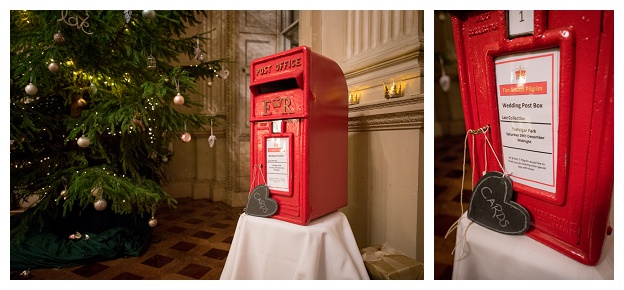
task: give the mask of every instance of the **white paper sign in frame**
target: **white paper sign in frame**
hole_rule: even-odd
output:
[[[544,50],[527,52],[497,57],[494,61],[495,67],[498,107],[502,149],[504,157],[502,161],[507,171],[512,173],[511,180],[555,194],[557,176],[556,172],[557,164],[559,109],[559,64],[560,56],[558,47]]]

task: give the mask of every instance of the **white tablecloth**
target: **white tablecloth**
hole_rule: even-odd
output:
[[[228,279],[281,280],[299,279],[304,280],[333,280],[337,279],[344,280],[369,279],[367,272],[346,216],[341,211],[337,211],[314,220],[306,226],[302,226],[270,218],[263,218],[242,214],[238,221],[236,230],[229,253],[220,278],[224,280]]]
[[[523,235],[517,236],[501,234],[487,229],[473,222],[468,228],[470,222],[465,212],[457,229],[456,238],[457,244],[455,252],[455,260],[453,270],[453,279],[476,279],[483,280],[490,279],[505,280],[509,279],[518,280],[528,279],[535,280],[549,279],[553,280],[562,279],[571,280],[614,279],[614,239],[613,234],[607,237],[604,244],[600,261],[596,266],[587,266],[568,257],[545,245]],[[463,249],[461,240],[467,227],[465,239],[469,248]],[[464,252],[468,253],[460,260]]]

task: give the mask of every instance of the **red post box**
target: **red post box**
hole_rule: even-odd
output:
[[[301,46],[290,50],[253,60],[250,66],[251,70],[250,90],[251,94],[250,125],[251,129],[250,170],[251,187],[266,183],[269,188],[271,197],[277,201],[278,209],[273,218],[303,225],[316,218],[327,214],[347,205],[348,190],[347,186],[348,114],[348,92],[345,78],[341,69],[333,60],[311,51],[309,47]]]
[[[614,100],[613,80],[614,16],[613,11],[474,11],[454,12],[452,18],[463,107],[467,129],[475,129],[490,125],[490,130],[486,133],[494,150],[488,149],[482,139],[477,139],[475,145],[468,144],[474,153],[473,168],[473,185],[487,171],[501,171],[500,165],[494,160],[498,157],[513,181],[515,200],[529,211],[532,223],[527,235],[584,264],[592,265],[598,262],[608,230],[608,218],[613,190],[614,142],[613,108]]]

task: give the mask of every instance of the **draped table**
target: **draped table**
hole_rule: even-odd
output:
[[[264,218],[242,214],[239,218],[229,253],[220,279],[225,280],[233,279],[240,280],[246,279],[261,280],[288,280],[292,279],[305,280],[344,280],[369,279],[366,269],[346,216],[341,211],[337,211],[311,221],[308,225],[303,226],[271,218]]]

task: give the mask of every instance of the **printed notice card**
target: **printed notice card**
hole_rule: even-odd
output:
[[[557,141],[559,106],[559,48],[526,53],[502,56],[495,59],[495,66],[499,117],[504,165],[506,170],[511,173],[511,178],[515,182],[553,193],[556,193]]]
[[[287,192],[289,191],[289,164],[290,160],[289,147],[290,143],[288,138],[266,138],[266,152],[267,174],[267,185],[271,190],[275,190]]]

